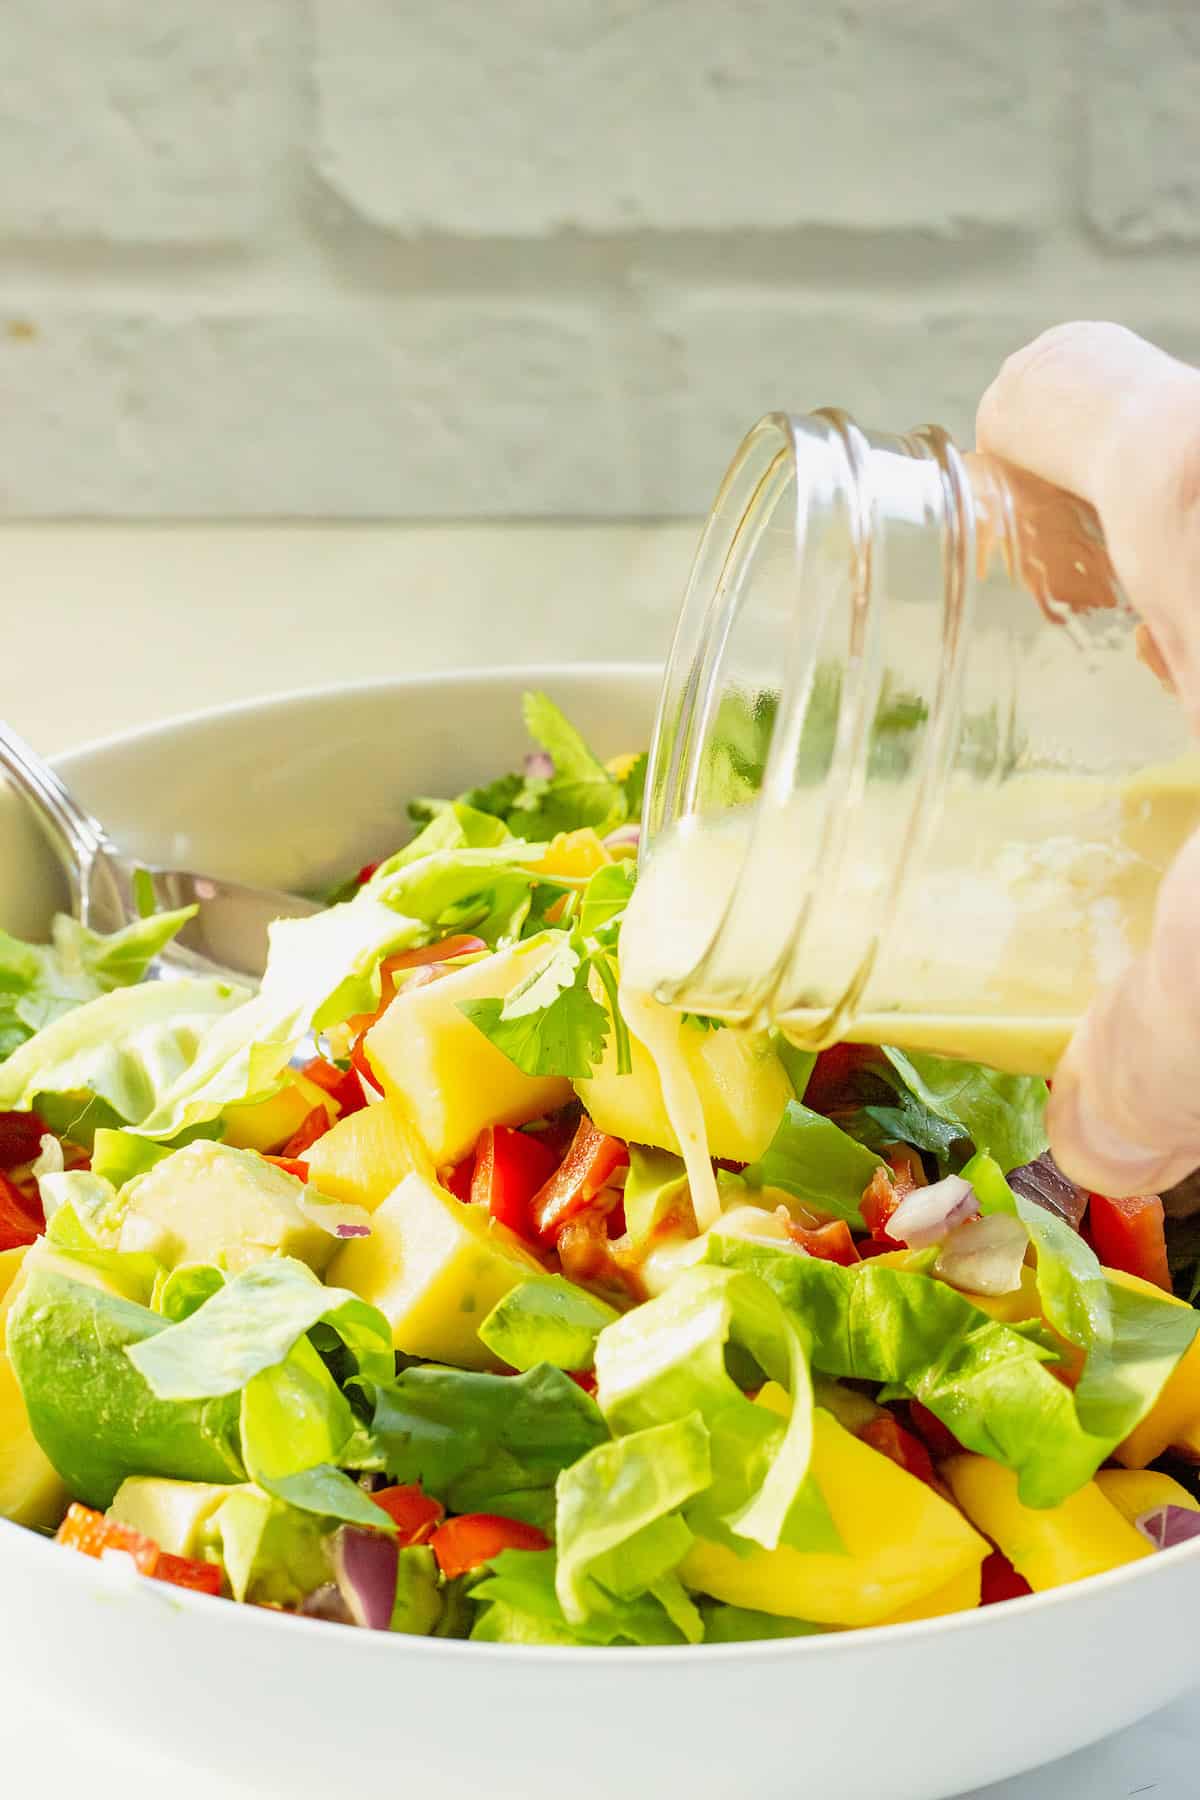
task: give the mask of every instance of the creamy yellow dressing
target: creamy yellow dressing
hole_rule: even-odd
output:
[[[1200,820],[1200,758],[1190,757],[1116,785],[1098,778],[1031,771],[999,785],[952,784],[924,854],[911,870],[861,996],[835,1035],[961,1056],[1017,1072],[1050,1074],[1093,993],[1123,970],[1147,943],[1160,876]],[[817,858],[821,795],[800,792],[756,830],[757,813],[750,807],[677,825],[656,847],[638,881],[622,930],[622,1010],[658,1067],[667,1111],[684,1153],[701,1230],[720,1213],[699,1102],[678,1054],[671,1012],[653,996],[682,982],[678,1005],[734,1020],[746,1020],[772,969],[778,971],[770,1011],[784,1031],[802,1045],[825,1042],[826,1021],[890,909],[887,897],[899,857],[904,808],[881,783],[869,789],[855,823],[837,892],[815,892],[798,949],[791,942]]]

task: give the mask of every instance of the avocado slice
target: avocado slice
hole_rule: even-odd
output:
[[[407,1176],[373,1214],[371,1236],[354,1240],[342,1247],[328,1273],[329,1284],[349,1288],[378,1308],[391,1323],[394,1347],[408,1354],[472,1369],[492,1369],[502,1365],[479,1339],[478,1327],[507,1292],[545,1269],[510,1230],[488,1217],[486,1209],[464,1203],[415,1172]]]
[[[133,1476],[123,1481],[108,1511],[108,1516],[128,1525],[157,1542],[161,1549],[178,1556],[195,1557],[203,1547],[202,1538],[213,1515],[231,1494],[228,1485],[177,1480],[163,1477]]]
[[[338,1240],[307,1218],[298,1203],[305,1185],[255,1152],[209,1141],[199,1141],[180,1149],[129,1185],[119,1240],[121,1250],[148,1250],[169,1268],[191,1263],[216,1264],[234,1273],[270,1256],[288,1256],[304,1262],[320,1275],[333,1255]]]
[[[397,1560],[397,1586],[390,1629],[394,1632],[425,1636],[430,1635],[441,1620],[443,1604],[436,1561],[433,1551],[427,1546],[407,1546],[399,1550]]]
[[[59,1272],[69,1258],[44,1259],[30,1255],[8,1319],[7,1348],[35,1439],[73,1494],[91,1506],[106,1509],[127,1475],[161,1475],[202,1482],[227,1483],[245,1479],[238,1454],[238,1394],[199,1402],[159,1402],[124,1351],[167,1328],[170,1322],[121,1296]]]

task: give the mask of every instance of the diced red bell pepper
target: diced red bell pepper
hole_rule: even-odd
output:
[[[999,1602],[1022,1597],[1032,1592],[1030,1585],[1015,1569],[1007,1557],[1000,1550],[994,1550],[984,1559],[981,1570],[981,1606],[988,1606]]]
[[[941,1459],[962,1453],[963,1447],[951,1431],[927,1408],[916,1400],[908,1400],[909,1419],[914,1431],[923,1442],[934,1458]]]
[[[417,1483],[393,1486],[376,1492],[371,1498],[392,1520],[397,1528],[397,1541],[402,1547],[426,1542],[445,1518],[445,1509],[439,1501],[425,1494]]]
[[[367,1104],[354,1068],[341,1070],[323,1057],[314,1057],[302,1067],[301,1073],[330,1096],[337,1105],[341,1116],[354,1113]]]
[[[616,1169],[628,1163],[628,1151],[624,1142],[599,1131],[585,1112],[581,1118],[573,1139],[561,1164],[531,1199],[531,1214],[537,1231],[544,1241],[552,1242],[564,1225],[589,1205]]]
[[[464,1203],[469,1203],[471,1199],[471,1192],[475,1163],[475,1152],[472,1151],[458,1163],[440,1172],[439,1177],[442,1185],[457,1198]]]
[[[861,1260],[848,1225],[844,1220],[835,1220],[811,1229],[789,1218],[787,1224],[788,1237],[814,1257],[847,1267]]]
[[[575,1371],[565,1371],[571,1381],[584,1392],[592,1395],[596,1394],[598,1387],[597,1378],[593,1370],[577,1370]]]
[[[380,859],[366,863],[361,867],[355,878],[355,885],[362,888],[374,875],[381,865]]]
[[[842,1043],[829,1047],[818,1055],[803,1094],[804,1104],[815,1111],[827,1113],[854,1102],[853,1078],[860,1069],[879,1054],[872,1047],[850,1043]]]
[[[32,1244],[44,1229],[44,1218],[39,1204],[31,1198],[27,1200],[18,1186],[5,1175],[0,1174],[0,1251]]]
[[[929,1453],[920,1439],[900,1425],[891,1412],[884,1412],[859,1429],[856,1435],[871,1447],[887,1457],[907,1472],[931,1487],[937,1487],[938,1483]]]
[[[118,1551],[130,1555],[142,1574],[153,1575],[160,1553],[155,1541],[121,1522],[109,1519],[102,1513],[73,1502],[55,1535],[57,1543],[99,1560],[107,1550]]]
[[[1107,1266],[1140,1278],[1171,1293],[1172,1287],[1167,1256],[1163,1202],[1158,1195],[1149,1195],[1116,1199],[1092,1193],[1089,1200],[1088,1218],[1091,1238],[1100,1261]]]
[[[875,1169],[871,1180],[864,1192],[860,1204],[860,1210],[865,1224],[873,1239],[888,1242],[887,1225],[904,1195],[889,1170],[882,1165]]]
[[[222,1580],[221,1568],[217,1564],[180,1556],[160,1550],[154,1569],[150,1572],[154,1579],[192,1591],[217,1596],[221,1594]]]
[[[293,1136],[283,1147],[281,1155],[286,1160],[299,1158],[331,1129],[328,1112],[324,1105],[318,1105],[310,1110]]]
[[[39,1156],[41,1138],[49,1129],[35,1112],[0,1111],[0,1170],[8,1170],[33,1161]]]
[[[530,1204],[555,1170],[557,1159],[552,1151],[536,1138],[506,1126],[490,1126],[483,1130],[477,1143],[470,1192],[471,1203],[486,1206],[491,1216],[525,1239],[534,1238],[536,1230]]]
[[[264,1160],[279,1168],[286,1173],[305,1183],[309,1181],[309,1164],[304,1160],[291,1157],[271,1155],[264,1155]]]
[[[488,947],[483,940],[473,935],[458,934],[444,938],[440,941],[401,952],[384,960],[380,966],[381,989],[379,1003],[373,1013],[354,1016],[347,1024],[360,1038],[382,1015],[395,997],[397,989],[396,976],[409,970],[443,963],[460,957],[485,951]]]
[[[454,1579],[496,1556],[505,1549],[542,1550],[549,1548],[549,1541],[539,1529],[527,1523],[498,1515],[481,1513],[462,1515],[449,1519],[435,1531],[430,1542],[441,1573],[448,1579]]]

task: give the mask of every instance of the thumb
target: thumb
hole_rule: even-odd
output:
[[[1190,837],[1166,876],[1159,892],[1150,945],[1116,984],[1101,994],[1091,1007],[1055,1073],[1048,1115],[1051,1147],[1068,1177],[1093,1191],[1116,1197],[1163,1191],[1200,1166],[1200,831]]]

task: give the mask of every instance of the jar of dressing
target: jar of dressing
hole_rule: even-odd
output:
[[[1079,500],[992,459],[963,453],[936,427],[897,437],[864,432],[843,412],[765,417],[746,438],[724,480],[696,555],[665,677],[651,755],[638,889],[621,937],[624,987],[674,1008],[745,1024],[775,1023],[806,1048],[848,1037],[966,1056],[1016,1071],[1049,1074],[1092,994],[1144,948],[1160,875],[1200,818],[1200,761],[1109,562],[1096,514]]]

